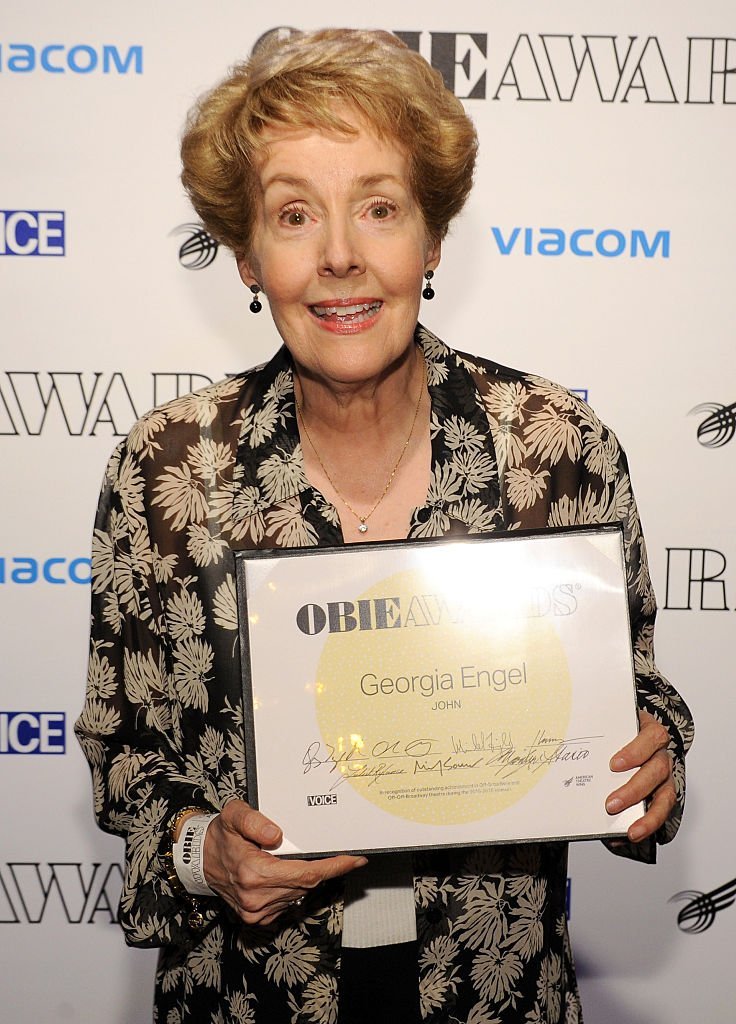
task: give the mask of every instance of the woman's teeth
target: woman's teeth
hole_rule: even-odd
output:
[[[313,313],[319,318],[326,319],[335,316],[339,322],[363,322],[375,314],[381,306],[381,302],[377,301],[370,303],[364,303],[342,306],[314,306],[310,307]]]

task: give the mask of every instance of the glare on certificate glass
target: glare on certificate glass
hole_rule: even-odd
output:
[[[432,561],[419,565],[428,593],[441,593],[450,607],[458,609],[464,621],[472,620],[476,615],[485,617],[491,611],[500,616],[514,617],[529,602],[528,587],[517,582],[518,574],[526,575],[531,559],[516,550],[512,551],[508,542],[494,541],[492,575],[482,570],[477,546],[474,542],[456,544],[446,548],[436,548]],[[535,582],[545,586],[547,580],[557,582],[558,573],[553,566],[546,571],[535,573]]]
[[[417,554],[417,563],[429,593],[441,593],[449,607],[458,609],[463,621],[469,622],[478,617],[486,618],[491,611],[495,618],[516,618],[523,614],[530,601],[530,581],[533,588],[553,588],[561,582],[560,570],[567,567],[567,556],[562,563],[555,557],[548,538],[545,542],[542,561],[539,551],[523,549],[523,541],[512,539],[494,541],[492,574],[482,570],[477,546],[471,542],[436,548],[431,561],[426,562]],[[619,589],[619,585],[615,578],[609,583],[602,579],[600,573],[580,565],[575,568],[574,579],[563,580],[585,589],[601,592]],[[618,557],[612,551],[610,537],[600,543],[592,536],[587,542],[615,565]]]

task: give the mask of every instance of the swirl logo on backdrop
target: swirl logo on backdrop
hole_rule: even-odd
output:
[[[489,45],[489,32],[438,32],[394,29],[394,33],[442,73],[445,84],[462,99],[522,102],[589,102],[630,104],[634,99],[644,104],[736,105],[736,39],[726,36],[691,36],[675,41],[669,35],[665,43],[656,35],[615,34],[545,33],[524,32],[504,38],[494,33],[492,49]],[[281,25],[263,34],[255,44],[254,50],[274,37],[285,38],[299,30]]]
[[[66,232],[65,211],[35,210],[0,210],[0,256],[19,256],[23,257],[36,256],[65,256]]]
[[[170,234],[175,235],[187,235],[178,250],[178,257],[180,265],[190,270],[201,270],[211,265],[216,258],[219,248],[219,244],[215,238],[207,232],[203,225],[198,223],[185,223],[175,228]]]
[[[114,862],[109,864],[69,861],[59,862],[29,861],[6,862],[0,865],[0,924],[103,924],[118,923],[117,910],[122,886],[123,874],[122,865]]]
[[[697,428],[697,440],[704,448],[719,448],[730,442],[736,434],[736,402],[729,405],[711,402],[707,402],[696,405],[689,414],[701,414],[703,418]]]
[[[736,901],[736,878],[707,893],[693,890],[681,891],[670,898],[669,902],[685,902],[685,906],[680,910],[677,916],[677,925],[681,931],[691,934],[698,934],[708,930],[714,923],[717,915],[724,910],[730,908]]]

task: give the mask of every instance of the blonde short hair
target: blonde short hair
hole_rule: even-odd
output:
[[[460,101],[445,87],[441,74],[390,32],[341,29],[327,29],[264,43],[244,62],[236,65],[220,84],[201,98],[190,113],[182,140],[182,181],[206,229],[239,257],[248,255],[257,207],[259,155],[264,151],[263,130],[275,125],[354,134],[355,129],[338,116],[336,104],[350,104],[380,137],[395,141],[409,155],[410,185],[422,211],[429,239],[442,240],[453,217],[461,210],[471,188],[477,147],[476,132]]]

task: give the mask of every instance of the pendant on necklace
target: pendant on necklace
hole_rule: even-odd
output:
[[[360,533],[366,533],[368,529],[368,527],[365,521],[361,520],[358,529]]]

